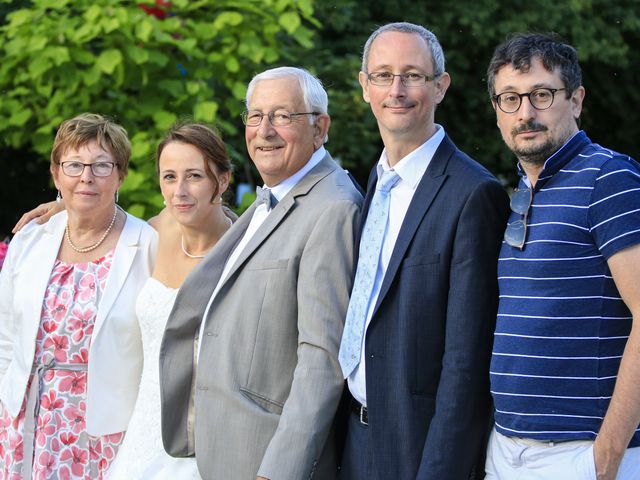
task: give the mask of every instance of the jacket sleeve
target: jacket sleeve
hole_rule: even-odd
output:
[[[359,215],[359,206],[351,201],[339,201],[329,206],[319,218],[304,248],[299,267],[297,290],[298,314],[298,361],[295,368],[290,393],[285,403],[276,431],[269,444],[262,460],[258,475],[274,480],[310,478],[324,448],[343,387],[343,380],[338,360],[338,351],[351,288],[354,268],[353,242]]]
[[[452,480],[466,480],[483,452],[484,444],[483,439],[488,427],[490,411],[489,378],[489,366],[498,300],[497,260],[508,213],[508,196],[496,180],[479,183],[469,195],[461,211],[454,239],[446,317],[445,346],[440,379],[437,390],[435,413],[428,430],[417,478],[423,480],[447,479]]]
[[[12,357],[14,337],[15,332],[14,328],[12,311],[13,295],[13,275],[15,260],[17,253],[19,240],[15,240],[10,246],[1,271],[0,272],[0,382],[1,384]]]

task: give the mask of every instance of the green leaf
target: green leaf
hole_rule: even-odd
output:
[[[120,21],[116,18],[106,18],[101,22],[104,33],[107,34],[119,28],[120,26]]]
[[[186,90],[189,95],[193,95],[197,94],[200,90],[200,88],[201,88],[199,83],[194,81],[190,81],[186,83]]]
[[[95,4],[91,6],[90,6],[88,10],[84,13],[84,17],[87,21],[92,22],[94,22],[102,13],[102,8]]]
[[[71,54],[73,58],[73,60],[77,62],[85,65],[94,63],[95,59],[94,55],[88,51],[83,49],[74,49]]]
[[[242,14],[238,12],[232,11],[225,11],[218,15],[213,23],[213,28],[217,30],[222,30],[226,26],[236,26],[241,24],[244,18]]]
[[[59,66],[69,61],[70,59],[69,52],[67,48],[62,46],[57,46],[53,47],[50,47],[45,50],[44,54],[51,58],[56,66]]]
[[[241,100],[244,100],[245,98],[247,87],[243,82],[234,82],[233,86],[232,87],[232,92],[234,97]]]
[[[30,75],[34,78],[38,78],[51,68],[52,64],[51,60],[49,58],[42,56],[38,56],[31,61],[29,65],[29,71]]]
[[[116,49],[110,49],[101,53],[97,60],[97,64],[103,72],[108,74],[112,74],[117,66],[122,62],[122,55],[120,51]]]
[[[48,41],[47,37],[43,36],[33,36],[30,40],[29,45],[29,49],[34,52],[38,52],[44,48],[47,45]]]
[[[146,63],[149,59],[149,52],[145,48],[138,46],[127,46],[127,54],[136,64],[140,65]]]
[[[286,12],[279,17],[279,24],[290,34],[294,33],[299,26],[301,25],[301,21],[299,15],[295,12]]]
[[[194,111],[194,117],[196,121],[214,122],[218,108],[218,103],[211,101],[207,101],[205,102],[199,102],[195,104]]]
[[[120,192],[123,193],[131,191],[134,191],[144,184],[145,180],[145,175],[129,167],[128,173],[123,183],[120,188]]]
[[[127,209],[127,212],[132,215],[139,218],[145,218],[145,213],[146,209],[144,205],[139,203],[135,203],[130,205]]]
[[[17,27],[32,20],[33,14],[32,10],[25,9],[17,10],[7,15],[10,20],[9,27],[13,28]]]
[[[26,108],[23,108],[14,112],[8,120],[8,124],[20,127],[22,126],[30,119],[32,114],[30,110]]]
[[[161,130],[167,130],[176,122],[177,118],[175,114],[162,110],[153,114],[153,119],[157,128]]]
[[[150,20],[145,19],[136,26],[136,35],[141,41],[146,42],[149,40],[150,36],[153,31],[153,26]]]
[[[239,71],[240,67],[240,65],[237,59],[233,56],[229,56],[227,59],[225,64],[228,71],[234,73]]]
[[[96,63],[92,68],[81,73],[83,81],[86,86],[92,86],[96,84],[100,80],[102,73],[100,69]]]

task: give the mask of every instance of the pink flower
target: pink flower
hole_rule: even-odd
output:
[[[78,291],[78,299],[81,303],[85,303],[95,296],[96,288],[96,279],[92,273],[88,273],[83,275],[79,282]]]
[[[9,450],[13,452],[13,461],[17,462],[21,461],[23,457],[23,440],[22,435],[15,433],[11,433],[9,436]]]
[[[89,462],[88,452],[73,445],[69,448],[65,449],[62,453],[60,458],[62,461],[66,461],[71,460],[71,470],[74,475],[78,477],[84,475],[84,466]]]
[[[70,427],[74,434],[78,435],[84,431],[86,426],[85,419],[84,402],[80,402],[79,408],[74,405],[68,406],[64,411],[64,416],[70,423],[69,427]]]
[[[0,269],[1,269],[8,250],[8,243],[5,241],[1,242],[0,243]]]
[[[58,476],[59,480],[71,480],[71,478],[72,478],[70,469],[65,465],[63,465],[58,471]]]
[[[61,370],[59,373],[60,380],[59,387],[60,392],[70,392],[75,395],[79,395],[84,393],[86,389],[86,376],[85,372],[78,372]]]
[[[50,318],[56,323],[60,323],[66,315],[72,299],[69,291],[64,289],[59,289],[56,295],[48,295],[43,310],[44,315],[49,314]]]
[[[36,443],[41,447],[44,447],[46,443],[47,438],[55,433],[56,429],[55,423],[53,419],[51,412],[47,412],[43,415],[37,417]]]
[[[60,435],[60,440],[63,444],[67,446],[72,445],[75,443],[78,438],[78,436],[68,432],[62,432]]]
[[[70,359],[70,363],[74,363],[87,364],[88,362],[88,348],[81,348],[79,352],[73,354]]]
[[[88,308],[74,307],[72,310],[67,322],[67,329],[72,335],[73,342],[76,344],[80,343],[83,339],[85,335],[90,335],[93,330],[93,319],[95,312],[93,308]]]
[[[53,410],[64,407],[64,400],[61,398],[56,398],[57,394],[56,390],[51,390],[41,398],[41,406],[46,410]]]
[[[35,466],[34,464],[35,476],[36,480],[44,480],[50,478],[54,470],[55,465],[56,461],[55,457],[46,451],[42,451],[38,457]]]
[[[52,335],[46,339],[43,345],[44,349],[49,349],[47,348],[53,347],[55,360],[61,363],[67,363],[67,351],[69,348],[69,339],[65,336],[56,335]]]

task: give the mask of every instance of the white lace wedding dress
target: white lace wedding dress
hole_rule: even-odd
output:
[[[165,452],[162,444],[161,433],[159,373],[159,351],[166,322],[176,297],[177,289],[169,288],[154,278],[149,278],[138,296],[136,310],[140,325],[143,344],[144,365],[137,402],[123,442],[115,460],[107,475],[107,480],[184,480],[199,479],[195,458],[173,458]]]

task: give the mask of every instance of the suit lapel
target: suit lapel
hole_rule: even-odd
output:
[[[115,301],[124,285],[132,265],[137,252],[140,247],[139,241],[141,233],[141,225],[132,223],[127,213],[126,221],[115,249],[112,263],[109,274],[97,313],[92,340],[98,335]]]
[[[66,211],[53,217],[43,226],[44,232],[42,237],[28,255],[29,268],[33,270],[32,281],[29,285],[29,298],[44,299],[54,265],[63,239],[64,231],[67,219]],[[33,301],[25,304],[25,311],[24,318],[32,320],[27,338],[35,340],[37,335],[37,331],[40,325],[42,309],[42,301]]]
[[[406,214],[393,250],[380,290],[374,311],[374,315],[388,292],[416,232],[445,181],[447,176],[446,172],[448,163],[456,148],[446,134],[416,189]]]
[[[295,185],[292,189],[272,210],[267,217],[264,222],[257,230],[240,255],[227,276],[225,282],[232,278],[239,269],[247,260],[264,242],[271,235],[287,216],[291,210],[296,204],[296,198],[307,194],[319,181],[337,168],[337,166],[328,153],[317,165]]]

